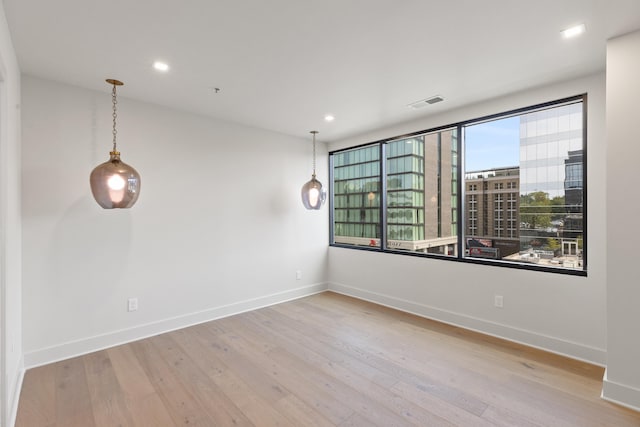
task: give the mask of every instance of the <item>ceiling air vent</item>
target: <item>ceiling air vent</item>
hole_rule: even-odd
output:
[[[442,101],[445,99],[441,96],[437,95],[409,104],[409,108],[417,109],[421,108],[425,106],[437,103]]]

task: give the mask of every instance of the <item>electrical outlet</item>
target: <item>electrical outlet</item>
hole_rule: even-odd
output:
[[[504,303],[502,295],[495,295],[494,298],[494,306],[497,308],[503,308],[503,303]]]
[[[302,278],[302,271],[300,270],[296,270],[296,280],[301,280]]]
[[[136,298],[129,298],[128,301],[128,311],[130,312],[139,310],[138,309],[138,299]]]

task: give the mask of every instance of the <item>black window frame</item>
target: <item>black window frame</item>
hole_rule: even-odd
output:
[[[489,115],[408,133],[331,151],[329,151],[329,246],[356,250],[369,251],[457,262],[545,272],[586,277],[588,273],[588,226],[587,179],[588,93],[581,94]],[[562,268],[511,261],[477,258],[466,256],[464,243],[465,235],[464,225],[466,220],[464,199],[466,192],[464,176],[463,128],[467,126],[523,114],[577,102],[582,102],[582,195],[583,199],[582,210],[583,219],[582,248],[582,270]],[[399,250],[387,247],[387,221],[386,196],[387,192],[386,165],[386,145],[390,142],[436,132],[443,131],[449,129],[457,129],[457,151],[458,159],[456,167],[457,203],[456,215],[457,231],[457,256]],[[380,146],[380,201],[379,205],[380,231],[380,246],[372,247],[335,243],[334,228],[334,196],[333,155],[342,152],[374,145]]]

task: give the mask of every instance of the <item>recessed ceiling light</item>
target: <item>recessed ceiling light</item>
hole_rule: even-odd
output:
[[[335,118],[332,114],[328,114],[324,116],[324,120],[327,122],[331,122],[335,120]]]
[[[159,61],[155,61],[157,62],[154,62],[153,66],[155,70],[163,72],[167,72],[169,69],[169,65],[166,63]]]
[[[586,28],[585,24],[580,24],[566,29],[561,32],[564,38],[572,38],[577,36],[585,32]]]

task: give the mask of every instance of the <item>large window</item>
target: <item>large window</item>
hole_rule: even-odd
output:
[[[584,96],[569,99],[463,123],[330,153],[331,173],[332,244],[393,252],[439,256],[444,258],[581,274],[586,271],[584,206],[585,162]]]
[[[456,252],[457,236],[457,129],[449,129],[386,142],[352,149],[332,154],[333,174],[332,188],[333,202],[333,243],[372,247],[383,247],[414,252],[452,255]],[[380,184],[384,182],[384,189]]]
[[[333,176],[331,189],[333,198],[333,221],[334,242],[359,246],[369,246],[380,247],[380,231],[381,227],[380,204],[380,178],[381,174],[380,149],[379,145],[373,145],[332,154]]]

